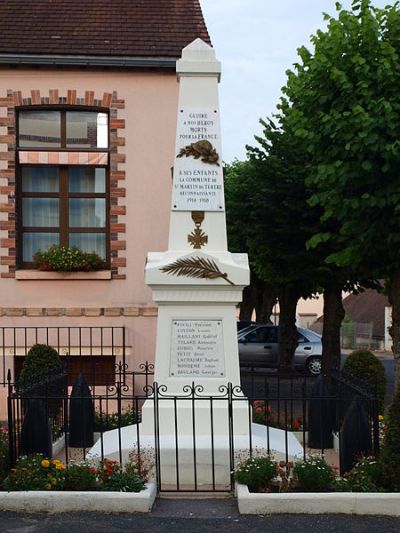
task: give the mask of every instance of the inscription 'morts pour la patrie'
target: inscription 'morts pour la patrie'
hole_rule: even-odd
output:
[[[179,377],[221,377],[225,375],[222,322],[221,320],[172,320],[172,326],[170,372],[170,376]]]
[[[176,157],[175,161],[174,170],[172,209],[176,211],[224,211],[223,178],[222,162],[219,158],[219,164],[211,164],[207,161],[207,157],[189,155],[186,157]],[[203,108],[185,108],[180,110],[178,117],[176,152],[177,156],[190,145],[202,141],[208,141],[219,155],[220,153],[219,115],[215,109]]]

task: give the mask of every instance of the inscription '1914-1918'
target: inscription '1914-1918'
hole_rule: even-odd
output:
[[[219,120],[217,112],[212,109],[188,109],[180,110],[178,122],[176,153],[177,157],[175,161],[173,191],[173,210],[189,210],[220,211],[224,209],[223,181],[222,167],[219,162]]]

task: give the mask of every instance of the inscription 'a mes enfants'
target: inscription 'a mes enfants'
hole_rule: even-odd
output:
[[[173,195],[173,210],[191,210],[220,211],[224,209],[222,168],[216,166],[210,170],[210,165],[198,158],[190,157],[176,159],[175,164]],[[177,154],[183,148],[193,143],[203,140],[209,141],[215,149],[219,150],[219,126],[218,119],[214,110],[210,110],[199,112],[188,110],[182,110],[179,116],[177,138]]]

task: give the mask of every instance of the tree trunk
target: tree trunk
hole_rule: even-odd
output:
[[[252,320],[253,311],[255,307],[256,293],[256,287],[257,279],[254,273],[250,269],[250,285],[246,287],[243,291],[243,297],[240,306],[239,320]]]
[[[273,308],[276,302],[276,295],[271,285],[266,282],[259,280],[257,287],[256,303],[255,307],[256,313],[256,322],[263,324],[272,324],[271,316],[273,311]]]
[[[279,292],[279,303],[280,307],[279,322],[279,332],[278,336],[279,350],[279,362],[281,371],[286,372],[293,369],[293,363],[294,353],[298,344],[298,340],[296,324],[296,308],[299,297],[297,295],[296,291],[289,287],[287,287]]]
[[[389,299],[392,306],[392,324],[390,328],[390,332],[392,339],[392,350],[394,358],[394,394],[400,390],[400,269],[398,269],[391,274],[390,278]]]
[[[340,331],[342,320],[344,319],[345,313],[342,303],[342,286],[332,285],[325,288],[324,293],[323,320],[322,347],[322,371],[324,375],[330,376],[333,370],[339,370],[340,366],[341,350]]]
[[[255,297],[253,287],[249,286],[243,290],[243,296],[242,301],[240,304],[239,320],[248,320],[248,321],[252,320],[252,316],[255,304]]]

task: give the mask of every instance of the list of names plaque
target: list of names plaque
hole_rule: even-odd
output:
[[[223,344],[223,332],[221,320],[172,320],[171,345],[171,353],[170,376],[177,377],[204,377],[202,378],[223,377],[225,374],[225,368]]]
[[[208,108],[186,108],[180,110],[178,118],[176,152],[177,157],[183,149],[185,154],[175,159],[173,188],[172,209],[176,211],[184,210],[220,211],[224,211],[223,177],[222,162],[220,152],[219,118],[216,110]]]

